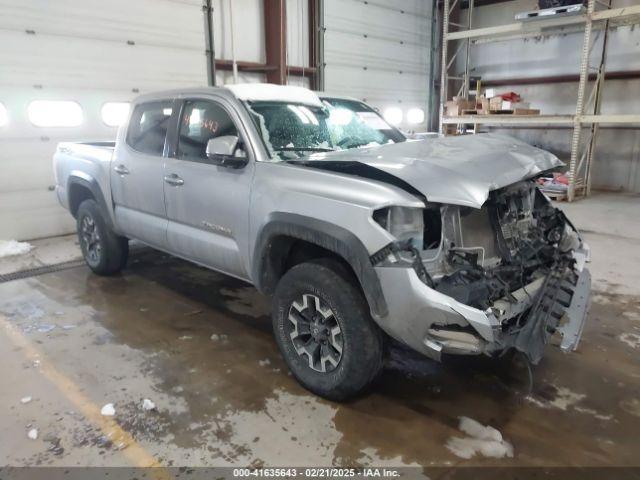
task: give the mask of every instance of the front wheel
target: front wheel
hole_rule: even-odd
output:
[[[273,327],[277,343],[288,366],[298,381],[307,389],[330,400],[344,400],[357,394],[367,387],[380,371],[382,364],[383,338],[380,330],[371,319],[366,301],[345,270],[339,263],[327,260],[300,264],[290,269],[279,282],[275,293],[273,307]]]
[[[118,272],[125,266],[128,256],[128,240],[115,234],[108,226],[96,201],[92,199],[82,201],[78,209],[76,218],[77,222],[77,231],[80,245],[84,259],[93,272],[102,275],[111,275]]]

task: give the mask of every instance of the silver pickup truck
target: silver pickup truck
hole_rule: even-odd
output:
[[[590,277],[585,265],[590,252],[571,223],[536,187],[535,177],[563,165],[554,155],[514,139],[493,134],[408,140],[367,105],[352,99],[320,96],[304,88],[261,84],[173,91],[141,96],[133,102],[129,119],[119,130],[116,143],[60,143],[54,158],[57,197],[76,219],[81,248],[89,268],[101,275],[115,274],[126,265],[129,238],[250,283],[265,294],[273,296],[273,332],[284,359],[300,384],[320,395],[337,401],[355,395],[370,383],[381,369],[385,342],[388,336],[437,361],[445,354],[498,356],[518,350],[536,364],[553,334],[558,331],[561,348],[569,351],[577,347],[589,305]]]

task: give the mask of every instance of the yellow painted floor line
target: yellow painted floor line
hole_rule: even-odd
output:
[[[21,349],[29,360],[38,364],[38,370],[45,378],[55,385],[62,394],[84,415],[86,419],[101,429],[104,435],[112,441],[114,446],[122,446],[121,453],[131,462],[133,467],[161,467],[159,461],[140,444],[112,418],[101,415],[101,408],[90,400],[71,379],[55,368],[51,361],[28,340],[16,326],[12,325],[5,316],[0,315],[0,324],[12,343]],[[164,468],[154,469],[153,478],[173,478]]]

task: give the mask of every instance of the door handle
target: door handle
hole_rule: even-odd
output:
[[[164,176],[164,181],[169,184],[173,186],[181,186],[184,184],[184,180],[176,174],[169,174],[171,175]]]
[[[125,175],[130,173],[130,171],[123,165],[121,164],[115,167],[114,166],[114,171],[119,174],[121,175]]]

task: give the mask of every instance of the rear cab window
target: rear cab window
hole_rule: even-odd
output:
[[[161,100],[139,104],[136,106],[131,116],[127,131],[126,142],[130,147],[139,152],[151,155],[162,156],[172,113],[173,100]]]

